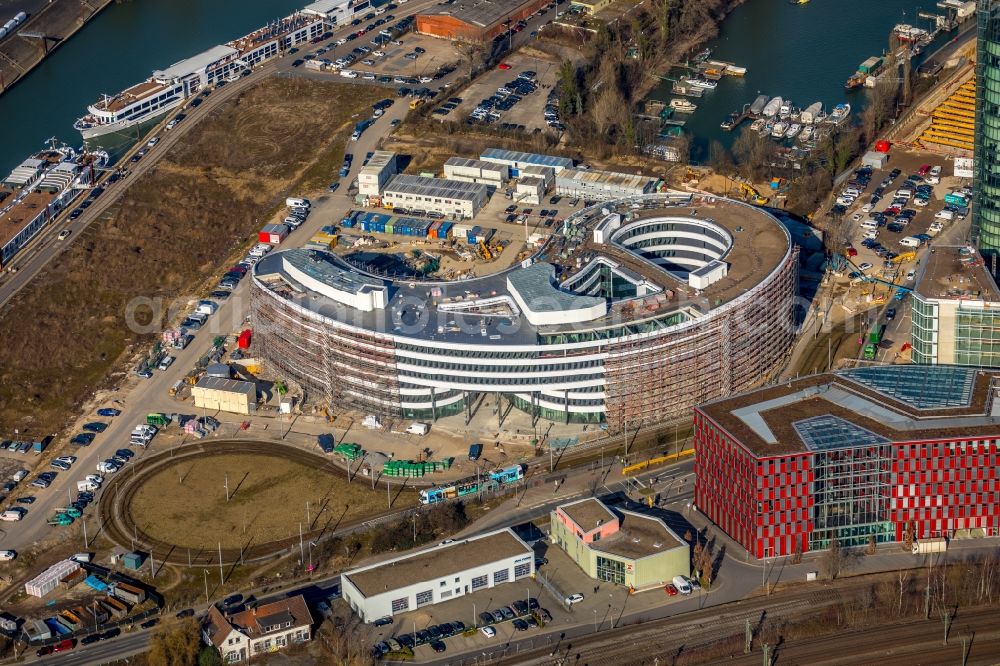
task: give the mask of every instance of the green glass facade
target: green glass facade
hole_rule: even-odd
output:
[[[982,367],[1000,367],[1000,310],[995,307],[972,307],[958,303],[951,309],[948,303],[943,304],[925,300],[915,294],[912,311],[912,359],[914,364],[949,364]],[[943,307],[950,312],[945,318],[947,330],[942,330],[940,313]],[[947,352],[940,353],[941,343]]]
[[[924,300],[915,294],[912,307],[912,361],[916,364],[937,364],[938,316],[938,304]]]
[[[955,364],[985,367],[1000,367],[1000,311],[985,309],[987,310],[959,310],[956,317],[955,338]]]
[[[982,253],[986,256],[1000,252],[1000,0],[978,0],[977,13],[977,27],[978,35],[976,71],[977,83],[976,125],[974,163],[974,201],[972,215],[972,234]]]

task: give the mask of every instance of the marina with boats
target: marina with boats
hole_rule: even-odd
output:
[[[819,26],[836,23],[839,9],[822,3],[764,10],[749,2],[736,9],[717,39],[701,52],[659,77],[662,81],[649,99],[667,107],[655,107],[661,120],[658,138],[661,143],[689,148],[695,162],[706,159],[712,141],[729,147],[740,132],[755,132],[780,144],[780,153],[794,160],[806,156],[839,127],[850,126],[872,99],[867,92],[883,79],[902,78],[899,67],[909,60],[914,72],[928,56],[921,53],[943,45],[952,37],[947,33],[975,14],[970,0],[939,0],[935,6],[946,11],[933,14],[934,0],[888,0],[877,7],[857,4],[855,9],[864,9],[867,19],[862,26],[848,28],[851,40]],[[783,26],[780,39],[759,43],[737,28],[766,18]],[[840,76],[833,76],[828,62],[840,62]],[[685,97],[695,108],[683,104],[684,112],[674,100]],[[844,71],[847,64],[857,64],[849,78]],[[651,116],[649,103],[643,119]]]

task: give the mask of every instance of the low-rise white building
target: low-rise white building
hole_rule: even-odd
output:
[[[293,645],[306,642],[311,639],[312,618],[303,596],[297,596],[262,605],[228,616],[224,614],[213,604],[201,623],[202,639],[217,650],[225,663],[234,663],[246,661],[263,654],[272,653]]]
[[[383,189],[382,202],[384,206],[412,211],[435,212],[456,218],[473,218],[488,201],[489,193],[485,184],[400,174],[393,177]]]
[[[467,182],[480,183],[487,185],[493,192],[501,187],[509,178],[509,168],[505,165],[481,160],[458,157],[451,157],[444,164],[444,174],[447,179]]]
[[[522,176],[518,181],[515,188],[514,201],[518,204],[525,204],[540,205],[544,196],[546,191],[545,182],[542,178],[533,176]]]
[[[557,175],[563,168],[571,168],[573,164],[573,159],[557,156],[491,148],[484,151],[480,156],[482,160],[507,165],[512,171],[511,175],[517,178],[520,174],[520,170],[530,166],[544,166],[552,168]]]
[[[364,621],[369,623],[380,618],[395,615],[531,576],[534,571],[534,554],[531,548],[510,529],[506,528],[467,539],[438,545],[415,553],[408,553],[393,559],[346,572],[341,577],[343,598]]]
[[[392,176],[398,172],[396,153],[389,151],[375,151],[372,156],[359,172],[358,181],[358,193],[365,196],[379,196],[382,189]]]
[[[618,199],[654,193],[658,179],[647,176],[588,169],[567,168],[557,173],[555,178],[556,194],[598,200]]]

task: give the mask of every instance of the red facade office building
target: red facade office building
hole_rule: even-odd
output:
[[[905,540],[909,529],[915,538],[999,536],[1000,532],[1000,401],[994,396],[1000,385],[1000,371],[954,366],[893,365],[861,368],[812,376],[703,404],[695,410],[694,425],[696,486],[695,500],[699,510],[758,559],[827,548],[833,538],[846,547]]]

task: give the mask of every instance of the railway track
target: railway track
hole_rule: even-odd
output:
[[[791,620],[812,614],[818,614],[838,603],[842,595],[850,594],[871,586],[870,578],[838,582],[837,587],[817,586],[769,597],[757,597],[669,617],[653,619],[645,617],[643,613],[623,617],[616,629],[594,634],[588,625],[567,634],[560,644],[533,651],[510,654],[498,662],[505,664],[548,666],[556,663],[595,666],[623,666],[627,664],[671,664],[673,657],[717,645],[722,641],[735,640],[740,644],[735,650],[742,653],[742,642],[747,622],[755,629],[765,617],[768,621]],[[761,662],[760,648],[755,639],[753,660],[745,662],[755,666]],[[840,660],[832,663],[842,664],[859,662]],[[733,664],[727,655],[725,661]]]
[[[189,460],[227,454],[274,454],[277,446],[285,459],[318,469],[327,469],[333,474],[341,474],[345,471],[323,456],[292,447],[286,447],[268,442],[249,442],[242,440],[212,440],[210,447],[200,443],[186,446],[180,449],[162,451],[146,457],[132,468],[117,473],[104,487],[98,507],[101,533],[119,545],[138,548],[151,553],[155,562],[187,566],[218,566],[220,562],[220,550],[200,549],[196,551],[155,538],[138,529],[129,512],[131,501],[146,479],[167,467]],[[318,542],[338,536],[343,536],[408,516],[420,508],[415,506],[403,509],[390,510],[359,520],[347,521],[334,532],[330,527],[330,522],[304,533],[302,539],[311,542]],[[221,549],[221,561],[223,565],[261,561],[290,554],[300,546],[298,538],[288,538],[259,545],[250,545],[243,549]]]

